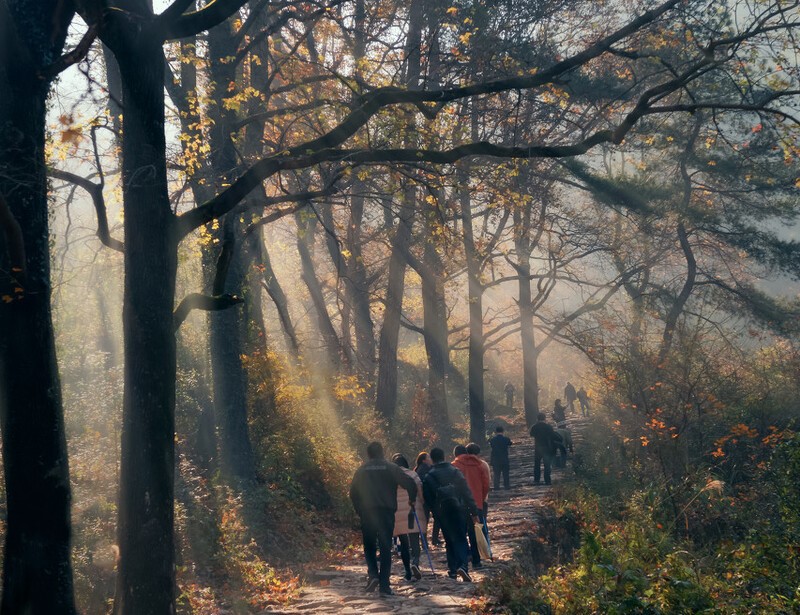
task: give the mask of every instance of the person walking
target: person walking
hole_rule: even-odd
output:
[[[581,388],[577,392],[577,398],[580,404],[582,415],[584,417],[588,417],[590,409],[589,397],[587,392],[582,385]]]
[[[505,490],[510,488],[510,483],[509,472],[510,468],[509,455],[509,448],[514,443],[504,433],[504,428],[501,424],[495,427],[495,433],[489,442],[491,449],[490,460],[494,476],[494,489],[498,490],[499,488],[501,473]]]
[[[557,426],[566,425],[566,415],[564,406],[562,404],[560,399],[557,399],[554,404],[553,415],[554,420]]]
[[[427,452],[423,451],[417,455],[415,466],[415,471],[422,481],[430,470],[433,465],[430,456]],[[436,519],[434,517],[432,526],[431,545],[438,547],[441,545],[440,536],[440,528]],[[426,516],[426,522],[431,519],[432,515],[429,505],[425,503],[424,508]]]
[[[530,434],[535,440],[534,463],[534,484],[540,485],[541,469],[542,463],[544,466],[544,479],[545,485],[551,485],[551,466],[555,448],[555,443],[561,441],[561,437],[556,433],[552,426],[546,423],[546,417],[544,413],[539,413],[537,418],[538,422],[531,427]]]
[[[475,443],[471,443],[466,446],[466,453],[460,455],[453,461],[452,465],[459,469],[464,476],[479,510],[478,518],[482,525],[490,484],[489,467],[479,456],[481,448]],[[477,544],[474,524],[467,518],[467,532],[472,560],[473,568],[478,569],[482,567],[480,555]]]
[[[420,545],[420,530],[426,532],[426,517],[424,511],[424,498],[422,494],[422,483],[417,473],[409,469],[407,460],[401,453],[397,453],[392,456],[392,462],[402,468],[405,474],[412,478],[417,486],[417,497],[413,509],[404,495],[404,489],[401,485],[397,489],[397,508],[395,516],[393,536],[399,537],[401,559],[405,570],[405,580],[410,581],[413,577],[417,580],[421,579],[421,572],[419,567],[421,550]],[[420,524],[418,529],[416,522],[417,518]]]
[[[506,407],[513,409],[513,405],[515,389],[514,385],[509,381],[504,385],[504,390],[506,398]]]
[[[471,515],[473,523],[477,520],[478,509],[468,485],[462,473],[444,459],[444,451],[440,448],[434,448],[429,452],[434,465],[423,480],[423,491],[425,500],[438,521],[445,539],[448,570],[448,576],[468,582],[472,580],[469,574],[469,548],[467,542],[467,518],[465,511]]]
[[[350,498],[354,508],[361,521],[363,546],[369,579],[365,589],[369,593],[379,587],[381,595],[393,595],[390,585],[390,573],[392,554],[392,536],[397,506],[397,486],[403,487],[407,493],[409,505],[413,506],[417,496],[417,483],[397,465],[385,460],[383,447],[380,442],[371,442],[367,447],[367,460],[356,472],[350,485]],[[380,552],[380,561],[376,556],[376,546]]]
[[[577,399],[577,393],[575,387],[570,383],[572,382],[567,381],[564,391],[564,395],[567,403],[567,408],[571,414],[575,412],[574,404]]]
[[[560,454],[557,463],[557,467],[563,468],[566,466],[567,452],[568,451],[570,455],[574,453],[573,443],[570,430],[565,426],[556,428],[556,432],[561,438],[561,443],[558,443],[556,446]]]

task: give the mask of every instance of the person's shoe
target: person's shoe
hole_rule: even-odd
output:
[[[456,579],[457,577],[457,576],[456,572],[448,571],[447,576],[452,579]]]
[[[412,578],[412,573],[411,571],[407,571],[404,576],[405,580],[410,582],[413,577]]]
[[[472,581],[471,577],[468,572],[465,568],[458,568],[457,573],[458,577],[464,582],[470,582]]]
[[[550,481],[546,481],[544,484],[546,485],[544,486],[550,486],[551,484],[551,482]]]
[[[533,484],[535,486],[540,486],[541,484],[541,482],[539,481],[534,481]]]
[[[476,562],[478,563],[473,562],[473,569],[479,569],[483,568],[483,566],[481,562]]]
[[[441,545],[441,541],[439,540],[433,540],[432,538],[431,543],[431,545],[436,547],[440,547]]]
[[[412,564],[411,567],[411,573],[416,580],[421,580],[422,576],[420,569],[416,564]]]
[[[367,593],[371,593],[375,591],[378,587],[379,585],[379,579],[375,578],[370,578],[365,588],[365,592]]]
[[[393,596],[394,592],[388,587],[384,588],[381,588],[378,593],[382,596]]]

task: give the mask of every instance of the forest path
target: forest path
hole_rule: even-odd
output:
[[[310,574],[305,585],[301,588],[299,597],[292,605],[268,608],[264,613],[307,614],[319,613],[360,614],[402,613],[406,615],[440,615],[465,612],[474,594],[476,583],[499,570],[510,562],[516,545],[525,537],[534,534],[537,509],[542,507],[551,487],[533,485],[533,441],[523,427],[510,428],[507,433],[514,443],[510,450],[510,490],[492,490],[490,494],[488,519],[494,562],[484,562],[483,569],[469,571],[474,582],[466,583],[448,578],[444,545],[430,548],[436,575],[432,574],[426,555],[422,553],[420,567],[423,574],[421,581],[412,582],[404,581],[402,564],[395,555],[392,568],[392,588],[395,596],[387,597],[365,593],[366,569],[359,541],[356,550],[335,564]],[[580,446],[584,420],[573,413],[568,420],[576,449]],[[552,477],[554,485],[565,479],[565,470],[554,468]],[[566,471],[571,474],[571,460]]]

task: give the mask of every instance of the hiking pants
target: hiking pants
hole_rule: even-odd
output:
[[[552,455],[548,453],[543,453],[536,449],[534,456],[534,480],[536,483],[540,483],[542,461],[544,465],[544,481],[546,485],[551,485],[551,471]]]
[[[365,559],[367,564],[369,579],[375,578],[379,579],[380,588],[384,590],[389,589],[389,584],[392,554],[392,537],[394,526],[395,513],[390,509],[384,508],[366,510],[361,519],[362,534]],[[380,568],[376,553],[376,546],[380,552]]]
[[[558,453],[554,457],[556,463],[556,467],[561,468],[565,468],[566,466],[567,452],[566,447],[562,444],[556,444],[556,453]]]
[[[459,511],[451,514],[440,515],[440,525],[446,544],[446,549],[448,572],[454,573],[460,568],[467,570],[470,556],[469,547],[467,540],[467,528],[466,517],[464,513]]]
[[[410,574],[410,568],[411,564],[419,566],[421,550],[420,545],[420,536],[418,532],[413,533],[398,535],[400,546],[400,553],[407,577]]]
[[[495,463],[492,465],[494,477],[494,488],[495,490],[499,489],[500,481],[500,475],[503,474],[504,489],[510,489],[509,468],[510,465],[508,461]]]

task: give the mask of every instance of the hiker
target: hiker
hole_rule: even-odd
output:
[[[480,447],[474,443],[469,443],[466,448],[466,453],[458,455],[453,462],[452,465],[459,469],[464,476],[474,500],[478,506],[479,512],[478,517],[482,524],[484,512],[489,490],[490,480],[488,465],[479,457]],[[476,539],[474,525],[467,517],[467,532],[472,560],[473,568],[478,569],[482,567],[481,561]]]
[[[423,480],[425,476],[432,466],[432,462],[428,453],[424,451],[421,451],[416,458],[414,471],[415,471],[421,480]]]
[[[544,466],[544,479],[545,485],[551,485],[551,464],[554,452],[555,443],[561,441],[561,437],[555,431],[552,426],[546,423],[546,415],[540,412],[537,417],[538,422],[531,427],[530,434],[535,440],[534,465],[534,484],[540,485],[541,466],[543,462]]]
[[[575,412],[574,402],[577,400],[577,393],[575,387],[570,383],[572,382],[567,381],[564,391],[565,399],[566,397],[567,407],[571,414]]]
[[[587,391],[581,386],[577,393],[577,398],[580,404],[582,415],[584,417],[588,417],[590,409],[589,398]]]
[[[504,428],[501,424],[495,427],[495,435],[490,439],[489,444],[491,448],[491,452],[490,459],[494,475],[494,489],[499,490],[500,477],[502,473],[505,490],[510,488],[509,467],[509,448],[513,443],[508,437],[504,435]]]
[[[558,427],[555,431],[560,436],[562,441],[556,445],[557,448],[560,453],[556,466],[562,468],[566,467],[567,451],[571,454],[574,453],[573,443],[570,430],[565,427]]]
[[[365,590],[372,593],[377,587],[382,595],[393,595],[389,584],[392,553],[392,536],[397,506],[397,487],[402,486],[407,492],[409,505],[414,505],[417,495],[417,483],[397,465],[385,460],[383,447],[380,442],[371,442],[367,447],[368,460],[355,472],[350,488],[350,499],[361,521],[363,545],[369,578]],[[376,545],[380,551],[380,568],[376,556]]]
[[[397,509],[395,516],[393,536],[398,537],[400,545],[400,553],[405,572],[405,578],[408,582],[413,578],[419,581],[422,577],[419,566],[421,549],[420,544],[420,531],[426,532],[426,517],[424,511],[424,499],[422,493],[422,483],[420,477],[408,467],[408,462],[402,454],[396,453],[392,458],[393,462],[403,469],[404,473],[413,479],[417,487],[417,496],[413,510],[404,494],[404,488],[399,486],[397,494]]]
[[[419,453],[416,459],[415,471],[423,482],[432,465],[430,455],[424,451]],[[433,546],[440,546],[441,544],[439,536],[440,534],[440,528],[436,519],[434,518],[432,527],[431,542]],[[424,508],[426,516],[426,522],[431,518],[432,512],[426,502]]]
[[[566,425],[566,418],[565,409],[562,404],[560,399],[556,399],[554,406],[553,413],[553,417],[555,422],[557,426]]]
[[[434,521],[432,530],[431,543],[432,544],[437,547],[441,546],[440,535],[441,527],[439,522],[434,515]],[[466,447],[462,445],[456,445],[453,452],[453,459],[457,458],[460,455],[466,453]]]
[[[504,390],[506,398],[506,406],[513,409],[513,404],[515,389],[514,385],[509,381],[504,385]]]
[[[423,481],[424,497],[440,525],[445,538],[448,570],[448,577],[459,578],[466,582],[472,581],[468,571],[469,559],[469,548],[467,542],[467,518],[465,511],[471,514],[473,524],[477,519],[478,509],[468,485],[462,473],[445,460],[444,451],[438,447],[429,451],[434,465]]]

